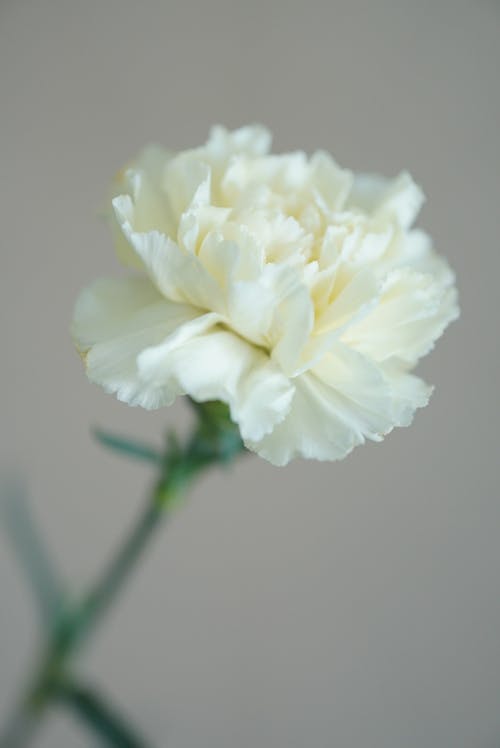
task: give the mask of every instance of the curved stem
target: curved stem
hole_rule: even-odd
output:
[[[132,530],[118,551],[104,574],[84,600],[73,621],[70,622],[67,633],[69,640],[68,644],[73,648],[95,627],[114,601],[126,580],[138,561],[154,532],[160,526],[160,521],[166,513],[166,507],[158,502],[154,493],[153,499],[147,503]]]
[[[70,612],[55,629],[31,684],[0,740],[0,748],[22,748],[30,743],[36,728],[48,705],[65,690],[66,670],[69,658],[81,642],[95,627],[115,599],[148,543],[175,494],[170,491],[170,483],[168,479],[155,489],[138,520],[112,560],[107,570],[79,606]]]
[[[125,723],[89,689],[75,691],[75,679],[71,677],[70,667],[71,657],[77,648],[94,629],[116,598],[138,561],[160,522],[199,473],[216,463],[228,463],[245,450],[236,426],[231,422],[227,408],[220,403],[196,404],[198,420],[191,438],[182,449],[173,436],[165,455],[155,458],[161,469],[160,477],[139,517],[103,574],[82,601],[66,610],[54,625],[34,678],[5,732],[0,738],[0,748],[25,748],[29,743],[40,720],[49,705],[56,701],[77,707],[81,716],[95,728],[106,729],[107,744],[122,748],[127,745],[141,748],[136,736],[130,737],[129,743],[123,742]],[[119,447],[123,448],[123,440],[119,440]],[[133,453],[138,454],[136,444]],[[112,446],[117,446],[114,438]]]
[[[72,709],[73,713],[89,726],[102,743],[108,746],[120,746],[120,748],[145,748],[145,740],[125,718],[117,712],[115,708],[104,700],[94,688],[89,688],[77,683],[68,683],[62,691],[60,698],[61,703],[65,704]]]

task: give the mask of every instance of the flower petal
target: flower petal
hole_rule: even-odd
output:
[[[198,401],[221,400],[229,405],[233,420],[238,423],[243,439],[261,439],[277,423],[285,417],[293,395],[294,387],[264,353],[232,333],[219,328],[181,342],[175,334],[162,344],[144,351],[139,358],[139,369],[143,381],[158,385],[163,381],[175,379],[182,390]]]
[[[364,314],[365,310],[379,297],[379,287],[377,281],[370,269],[363,269],[353,275],[344,285],[341,291],[337,294],[332,302],[325,310],[316,322],[315,332],[319,333],[337,329],[347,326],[354,318]]]
[[[284,465],[297,456],[322,460],[334,460],[344,458],[355,446],[364,442],[366,438],[378,441],[396,425],[407,425],[416,407],[424,405],[428,398],[428,391],[422,383],[414,377],[409,380],[392,370],[390,377],[385,375],[384,371],[359,354],[340,344],[336,344],[314,369],[294,379],[296,390],[288,416],[260,441],[253,440],[248,443],[249,447],[276,465]]]
[[[211,171],[209,165],[199,160],[192,152],[181,154],[170,161],[166,167],[164,183],[164,188],[177,222],[185,211],[210,204],[211,186]]]
[[[318,151],[312,156],[311,161],[312,176],[319,200],[322,208],[324,204],[327,211],[336,211],[341,210],[352,187],[353,179],[352,173],[339,167],[329,154],[323,151]]]
[[[447,283],[438,283],[433,275],[424,274],[407,267],[394,271],[389,275],[378,304],[361,319],[348,328],[342,336],[342,340],[377,361],[384,361],[391,358],[397,358],[412,365],[421,357],[430,351],[449,323],[458,316],[457,294],[455,288]]]
[[[76,302],[71,330],[74,341],[79,351],[84,353],[94,344],[102,342],[119,335],[123,328],[123,321],[129,320],[144,308],[154,305],[163,300],[161,295],[148,278],[138,276],[125,278],[101,278],[95,281],[81,293]]]
[[[117,255],[124,264],[142,269],[142,263],[133,250],[122,230],[122,225],[125,221],[131,224],[135,230],[143,232],[155,229],[175,238],[175,218],[162,185],[164,172],[171,157],[169,152],[157,146],[149,146],[140,153],[132,167],[122,171],[118,174],[112,187],[112,200],[113,210],[111,224]]]
[[[392,416],[396,425],[405,427],[410,425],[417,408],[425,407],[428,403],[431,395],[433,391],[433,387],[429,385],[419,378],[402,370],[399,366],[391,363],[383,365],[381,368],[384,378],[391,388],[393,396],[392,403]]]
[[[179,391],[176,383],[164,382],[153,385],[144,383],[139,376],[136,357],[147,347],[157,345],[175,330],[180,329],[199,315],[199,311],[189,305],[173,303],[162,298],[148,279],[140,278],[101,279],[85,290],[77,302],[72,330],[76,345],[84,356],[89,379],[131,405],[140,405],[148,409],[160,407],[171,403]]]
[[[423,192],[407,172],[402,172],[396,179],[389,180],[375,175],[363,174],[357,175],[354,180],[352,189],[347,204],[349,208],[359,209],[368,214],[384,213],[393,216],[404,230],[409,228],[418,214],[424,200]]]
[[[243,127],[233,131],[229,131],[225,128],[221,126],[214,126],[211,130],[207,143],[201,150],[212,159],[216,161],[226,160],[236,153],[243,153],[252,156],[263,156],[268,153],[271,145],[271,134],[267,129],[259,125],[253,125]]]
[[[166,298],[178,302],[186,302],[205,310],[222,311],[222,301],[217,283],[206,270],[196,255],[182,250],[170,239],[163,234],[153,231],[146,233],[139,233],[131,231],[125,224],[124,231],[128,236],[131,244],[141,259],[152,281]]]

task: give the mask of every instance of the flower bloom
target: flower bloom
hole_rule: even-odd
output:
[[[134,271],[126,277],[98,280],[82,293],[76,305],[72,332],[90,378],[128,404],[153,409],[171,404],[178,394],[187,394],[197,401],[220,400],[226,403],[247,447],[278,466],[297,456],[327,460],[340,459],[366,439],[379,440],[395,426],[409,425],[416,409],[427,404],[431,388],[409,372],[459,313],[453,275],[424,232],[410,228],[423,202],[422,192],[406,172],[393,180],[352,173],[339,167],[327,153],[317,152],[309,159],[303,152],[270,155],[270,134],[261,127],[247,127],[231,132],[216,126],[205,146],[175,154],[156,147],[148,148],[116,179],[112,221],[118,257]]]

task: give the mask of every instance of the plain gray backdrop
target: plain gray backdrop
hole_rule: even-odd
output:
[[[168,425],[185,429],[190,414],[183,404],[153,414],[126,407],[88,383],[67,332],[78,290],[96,276],[118,272],[109,233],[99,214],[111,175],[146,142],[156,141],[176,149],[203,143],[211,124],[266,123],[275,133],[275,150],[327,148],[343,166],[393,175],[407,167],[424,189],[428,199],[420,220],[456,270],[463,312],[419,370],[437,388],[428,408],[418,413],[412,428],[393,432],[383,444],[363,446],[340,464],[296,462],[282,470],[251,457],[227,473],[214,470],[160,534],[122,598],[81,658],[80,670],[106,690],[160,748],[496,748],[500,743],[500,510],[498,492],[498,393],[500,4],[494,0],[382,1],[188,0],[0,0],[0,160],[2,465],[24,474],[34,511],[60,569],[77,590],[94,577],[132,521],[152,478],[148,469],[105,452],[90,439],[92,425],[159,441]],[[36,611],[5,534],[0,531],[0,717],[5,717],[22,684],[37,643]],[[95,744],[66,714],[53,713],[35,742],[36,748],[81,748]]]

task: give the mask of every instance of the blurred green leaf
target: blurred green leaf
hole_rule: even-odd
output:
[[[161,452],[153,447],[133,439],[123,437],[108,433],[100,429],[94,429],[93,433],[98,442],[105,447],[122,454],[139,460],[152,462],[157,465],[162,463],[163,458]]]
[[[32,515],[28,502],[26,492],[19,478],[11,476],[4,476],[0,485],[0,504],[1,516],[17,557],[34,592],[42,620],[47,628],[51,629],[55,621],[60,615],[64,601],[64,591],[62,583],[48,554]]]
[[[103,697],[91,688],[73,682],[63,684],[57,695],[59,702],[72,708],[76,715],[87,724],[101,740],[103,745],[119,748],[147,748],[148,744],[143,737],[139,735],[127,720],[119,714],[117,710],[104,701]]]

